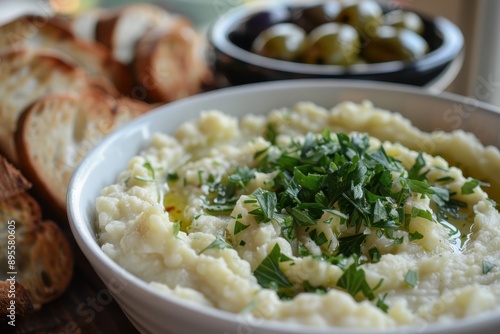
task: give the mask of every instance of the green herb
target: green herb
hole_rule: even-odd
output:
[[[226,242],[222,237],[218,235],[213,242],[201,251],[200,252],[199,254],[201,254],[205,251],[209,249],[219,249],[232,248],[232,245]]]
[[[173,234],[176,238],[177,237],[179,232],[180,232],[181,227],[181,223],[182,222],[178,221],[171,224],[173,224]]]
[[[379,262],[381,258],[381,254],[377,247],[373,246],[375,247],[370,248],[368,252],[371,259],[371,262],[375,263]]]
[[[402,244],[404,241],[404,236],[400,236],[402,237],[394,238],[393,240],[393,244],[396,245]]]
[[[427,210],[420,209],[416,207],[412,207],[411,218],[419,217],[431,221],[433,221],[433,217],[431,212]]]
[[[389,307],[385,302],[385,298],[386,300],[387,293],[386,293],[382,295],[379,295],[377,299],[376,306],[384,312],[387,313],[389,309]]]
[[[258,282],[262,287],[272,289],[278,292],[279,295],[284,296],[292,296],[295,292],[293,286],[279,266],[282,256],[280,248],[276,243],[272,250],[255,270],[254,274]]]
[[[167,179],[167,181],[175,181],[179,179],[179,177],[178,173],[168,173],[166,177]]]
[[[204,171],[202,170],[198,170],[198,183],[199,185],[203,185],[204,184],[203,179],[203,175]]]
[[[144,166],[150,173],[153,179],[157,178],[155,176],[155,171],[150,162],[146,162],[143,164],[143,168]]]
[[[496,264],[492,263],[488,261],[482,261],[482,270],[483,274],[487,274],[488,273],[495,267],[496,267]]]
[[[240,246],[244,247],[246,244],[247,243],[243,240],[241,240],[239,244],[239,246]]]
[[[278,135],[278,132],[275,125],[273,123],[269,123],[266,128],[266,131],[263,137],[273,144],[277,143],[276,142],[276,139]]]
[[[464,195],[471,194],[473,193],[475,188],[479,186],[489,186],[489,184],[475,179],[470,179],[464,183],[461,188],[461,193]]]
[[[246,190],[246,184],[255,177],[255,170],[248,168],[250,167],[244,166],[238,166],[234,172],[233,174],[229,175],[228,180],[230,182],[238,184],[242,189]]]
[[[337,283],[339,288],[344,289],[354,296],[361,294],[366,298],[372,300],[376,298],[374,291],[381,285],[371,288],[366,281],[364,271],[358,267],[358,260],[363,254],[367,230],[379,237],[386,237],[395,245],[403,243],[405,234],[410,242],[425,237],[417,231],[409,233],[409,225],[412,218],[422,218],[434,223],[452,224],[447,222],[463,218],[467,204],[455,199],[453,194],[446,187],[446,183],[453,181],[452,177],[446,176],[432,182],[427,179],[430,169],[449,171],[438,166],[427,166],[422,152],[418,154],[412,166],[406,170],[401,162],[388,155],[382,146],[372,149],[369,136],[361,134],[347,135],[326,130],[319,134],[307,133],[302,140],[294,140],[280,147],[275,143],[279,134],[275,125],[269,123],[264,135],[270,142],[269,146],[254,154],[254,161],[250,167],[238,166],[224,177],[208,179],[209,189],[205,210],[217,214],[229,214],[237,201],[242,195],[252,195],[243,203],[252,205],[250,213],[258,224],[271,222],[280,227],[282,237],[294,245],[292,249],[294,256],[310,256],[340,267],[345,271]],[[277,291],[280,298],[290,298],[297,292],[279,266],[280,262],[289,260],[280,251],[276,244],[273,249],[254,272],[260,285]],[[315,226],[321,221],[326,224],[341,223],[343,234],[334,236],[338,239],[338,247],[331,249],[331,240]],[[255,178],[256,172],[274,176],[266,185],[266,189],[257,189],[251,194],[246,189],[249,182]],[[430,199],[432,211],[413,207],[411,212],[405,213],[406,201],[413,196]],[[305,233],[320,247],[322,254],[314,256],[298,239],[299,233]],[[383,256],[376,247],[372,247],[363,261],[378,262]],[[234,234],[238,234],[248,227],[236,218]],[[462,188],[462,193],[473,190],[479,183],[473,180]],[[416,277],[409,271],[406,282],[413,286],[417,283]],[[324,287],[312,287],[306,280],[303,285],[304,291],[320,290]],[[387,311],[384,297],[379,296],[377,304],[381,309]]]
[[[442,177],[435,180],[438,182],[447,183],[453,182],[455,179],[453,177],[449,176],[444,176],[446,177]]]
[[[412,270],[408,270],[404,280],[409,286],[414,287],[417,285],[418,279],[418,275],[416,271]]]
[[[258,188],[253,194],[259,204],[260,208],[251,212],[252,215],[259,217],[258,222],[269,222],[273,217],[276,207],[277,202],[276,193],[268,191]]]
[[[336,216],[342,219],[341,220],[341,221],[345,221],[345,220],[349,219],[349,217],[348,215],[337,210],[331,209],[324,209],[325,212],[331,213],[331,214]]]
[[[241,232],[250,226],[248,225],[246,225],[237,220],[235,222],[234,233],[235,235]]]
[[[304,292],[308,292],[313,293],[320,295],[324,295],[327,291],[326,287],[318,286],[315,287],[311,285],[309,281],[306,280],[303,282]]]
[[[134,179],[139,181],[151,183],[155,182],[155,179],[147,178],[145,178],[141,176],[134,176]]]
[[[228,214],[234,209],[234,206],[235,202],[231,202],[223,205],[205,205],[204,208],[207,212],[207,213],[216,214],[220,215],[225,213]]]
[[[424,173],[420,173],[421,169],[426,165],[422,152],[419,152],[414,164],[410,169],[408,172],[408,177],[409,179],[418,180],[423,180],[425,179],[427,174],[430,170],[428,170]]]
[[[376,287],[371,288],[367,282],[365,277],[365,273],[363,269],[358,269],[357,257],[354,261],[344,272],[337,282],[337,286],[346,290],[350,294],[354,297],[359,293],[363,293],[361,294],[370,300],[375,299],[374,291],[382,284],[382,279]]]
[[[339,253],[347,257],[348,257],[354,254],[361,254],[361,244],[363,243],[367,236],[366,234],[358,234],[356,235],[343,237],[338,239],[339,243]]]
[[[409,241],[418,240],[423,238],[424,236],[422,234],[417,231],[414,231],[416,232],[410,233],[408,235],[409,237]]]
[[[253,300],[240,312],[243,314],[247,314],[251,312],[258,304],[255,300]]]
[[[464,183],[461,188],[461,193],[464,195],[468,194],[472,194],[477,186],[479,186],[479,181],[474,179],[473,179]]]
[[[150,162],[145,162],[143,165],[148,171],[151,176],[151,178],[147,178],[140,176],[135,176],[134,179],[144,182],[148,182],[151,183],[156,181],[155,171]]]

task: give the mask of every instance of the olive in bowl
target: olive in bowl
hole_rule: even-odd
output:
[[[310,78],[328,78],[372,80],[401,83],[419,86],[424,86],[443,73],[453,61],[461,57],[464,43],[462,32],[450,21],[442,17],[429,17],[406,10],[391,10],[376,2],[370,0],[320,1],[299,1],[290,0],[277,2],[254,2],[239,6],[220,16],[208,30],[209,54],[210,63],[215,73],[227,80],[228,84],[233,85],[274,80]],[[258,41],[262,36],[267,34],[276,26],[292,27],[296,31],[301,31],[299,40],[306,39],[306,46],[301,45],[290,58],[275,57],[262,53]],[[361,4],[365,4],[366,9],[362,9]]]

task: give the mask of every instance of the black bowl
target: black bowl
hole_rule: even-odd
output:
[[[358,64],[348,66],[308,64],[274,59],[261,56],[249,51],[251,43],[258,33],[268,27],[272,21],[286,20],[286,13],[300,6],[304,6],[304,2],[290,0],[286,2],[262,2],[239,6],[220,16],[208,30],[208,37],[209,45],[208,49],[210,62],[214,72],[225,78],[232,85],[275,80],[310,78],[329,78],[371,80],[400,83],[418,86],[424,86],[441,74],[463,51],[464,41],[463,36],[459,28],[450,21],[442,17],[431,18],[418,14],[424,22],[424,31],[423,36],[429,45],[430,51],[424,56],[414,61],[394,61],[378,63]],[[382,5],[384,10],[389,10]]]

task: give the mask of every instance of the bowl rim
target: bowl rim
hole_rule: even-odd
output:
[[[152,120],[171,111],[207,98],[214,98],[223,99],[228,96],[242,94],[249,94],[263,90],[279,90],[292,87],[297,89],[312,85],[316,87],[325,86],[329,88],[354,89],[358,88],[391,93],[403,93],[428,99],[446,100],[451,103],[459,103],[469,105],[495,113],[500,116],[500,107],[447,92],[436,95],[423,88],[413,86],[382,82],[369,82],[360,80],[314,79],[295,79],[256,83],[230,87],[208,92],[201,93],[160,106],[146,114],[130,122],[106,137],[86,155],[75,171],[70,181],[67,197],[67,212],[71,231],[80,249],[98,273],[102,270],[108,271],[111,276],[127,283],[127,288],[140,292],[144,297],[156,302],[169,304],[186,311],[196,312],[200,316],[208,317],[214,320],[239,325],[246,319],[241,315],[189,302],[179,297],[166,294],[156,290],[143,280],[137,277],[122,267],[103,252],[96,239],[89,229],[93,223],[89,219],[84,209],[78,205],[84,195],[81,191],[86,181],[91,177],[92,167],[99,163],[104,157],[101,153],[114,145],[126,133],[136,127],[148,127]],[[331,333],[371,334],[375,332],[362,329],[338,327],[318,328],[277,321],[263,320],[257,320],[255,324],[251,324],[252,328],[298,334],[306,332],[312,334],[322,334]],[[382,331],[387,334],[406,333],[429,333],[424,330],[429,326],[433,329],[432,333],[449,333],[449,329],[457,328],[452,324],[437,324],[433,323],[422,326],[400,327]],[[498,316],[500,310],[496,309],[491,312],[477,316],[458,320],[461,329],[467,329],[474,330],[477,325],[485,325],[498,323],[498,318],[490,315]]]
[[[302,0],[289,0],[278,2],[274,2],[259,0],[259,1],[247,3],[229,10],[223,14],[208,27],[208,42],[217,50],[228,56],[252,66],[288,73],[293,73],[307,75],[329,76],[352,75],[373,75],[415,69],[421,71],[428,71],[450,61],[464,51],[464,38],[462,32],[453,22],[441,16],[432,18],[414,11],[418,15],[434,24],[439,35],[444,41],[439,47],[413,62],[395,61],[365,64],[356,64],[347,66],[335,65],[318,65],[287,61],[265,57],[246,50],[231,42],[229,35],[236,22],[240,21],[251,15],[263,10],[291,5],[305,4]],[[307,4],[319,3],[324,1],[317,0],[313,2]]]

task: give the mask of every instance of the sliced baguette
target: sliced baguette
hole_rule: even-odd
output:
[[[66,237],[57,224],[49,220],[42,220],[40,205],[26,192],[13,197],[0,201],[0,233],[2,240],[7,240],[7,227],[9,222],[15,222],[16,242],[16,280],[28,289],[33,306],[36,309],[60,296],[66,289],[72,277],[73,269],[73,251]],[[7,263],[7,243],[0,243],[0,263]]]
[[[105,78],[111,82],[118,90],[124,94],[130,94],[132,87],[132,78],[124,65],[114,59],[109,50],[98,43],[85,41],[76,37],[72,32],[70,26],[56,17],[50,19],[36,16],[22,16],[0,27],[0,49],[5,51],[15,48],[29,47],[36,49],[48,49],[60,53],[60,57],[65,57],[67,61],[72,62],[81,67],[92,76]]]
[[[33,313],[34,309],[28,289],[22,284],[18,282],[11,283],[12,281],[4,280],[6,281],[0,281],[0,322],[5,321],[10,321],[13,319],[18,319],[26,316]],[[13,314],[11,312],[8,308],[12,308],[11,300],[14,300],[14,307]],[[11,284],[14,284],[13,288],[15,292],[12,296]],[[14,318],[7,316],[12,316],[12,314]]]
[[[203,38],[193,27],[189,21],[180,17],[167,24],[158,26],[144,34],[137,44],[135,53],[134,70],[136,80],[147,92],[149,100],[153,102],[168,102],[200,92],[204,86],[208,86],[212,78],[204,53],[205,47]]]
[[[8,160],[14,164],[18,164],[17,154],[14,141],[14,135],[18,117],[25,108],[39,98],[50,93],[60,92],[77,93],[84,90],[91,85],[91,81],[84,71],[72,65],[55,55],[46,52],[36,51],[25,48],[16,49],[0,55],[0,101],[3,101],[0,105],[0,151],[4,153]]]
[[[162,8],[153,4],[141,3],[127,5],[113,10],[109,10],[102,14],[96,25],[96,40],[108,47],[112,52],[113,56],[124,64],[130,64],[134,57],[135,46],[138,40],[152,27],[162,24],[171,20],[174,16]]]
[[[20,171],[7,161],[4,157],[0,155],[0,201],[14,196],[24,192],[31,188],[31,183],[22,175]]]
[[[99,20],[104,13],[106,9],[96,8],[92,9],[79,14],[72,19],[71,25],[71,29],[74,34],[79,38],[86,41],[91,42],[96,41],[96,27]]]
[[[38,198],[45,198],[47,207],[51,207],[54,211],[56,217],[66,217],[66,191],[73,172],[87,152],[91,149],[107,135],[117,128],[151,109],[150,105],[126,98],[116,99],[95,90],[88,90],[77,97],[73,95],[49,95],[40,99],[24,111],[19,120],[16,135],[16,145],[19,155],[19,166],[23,172],[33,184],[33,189]]]

